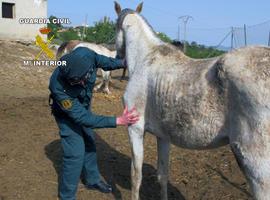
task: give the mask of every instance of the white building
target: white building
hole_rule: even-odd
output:
[[[29,23],[29,20],[32,19],[31,21],[38,18],[47,19],[47,0],[0,0],[0,39],[23,40],[35,40],[35,35],[40,34],[39,29],[46,26],[46,24]],[[25,23],[21,21],[23,21],[28,21]]]

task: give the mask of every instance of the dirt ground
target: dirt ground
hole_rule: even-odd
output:
[[[48,67],[25,67],[22,63],[22,59],[33,59],[39,50],[35,47],[15,42],[0,41],[0,74],[1,78],[0,85],[0,200],[57,200],[58,177],[60,170],[62,153],[58,134],[58,130],[50,111],[48,104],[48,79],[53,69]],[[168,191],[170,200],[237,200],[252,199],[246,181],[235,160],[228,146],[213,150],[205,151],[192,151],[172,146],[170,157],[170,169]],[[96,130],[99,166],[102,176],[114,186],[114,194],[104,194],[87,190],[80,183],[77,195],[77,200],[104,200],[121,199],[126,200],[130,199],[131,191],[130,168],[131,158],[126,127],[112,129],[102,129]],[[156,142],[155,137],[147,133],[145,139],[145,156],[143,168],[143,181],[140,194],[142,200],[160,200],[160,194],[156,174]],[[121,97],[128,80],[119,82],[121,71],[113,71],[112,78],[112,95],[108,96],[102,93],[94,93],[93,109],[97,114],[111,115],[120,114],[122,110]]]

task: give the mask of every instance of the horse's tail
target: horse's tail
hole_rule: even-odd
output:
[[[70,42],[63,42],[59,47],[56,54],[56,58],[59,59],[63,52],[66,48],[69,43]]]

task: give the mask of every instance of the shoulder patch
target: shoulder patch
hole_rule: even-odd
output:
[[[73,105],[71,100],[69,99],[64,99],[66,100],[62,100],[61,103],[62,107],[65,109],[70,109],[72,106]]]

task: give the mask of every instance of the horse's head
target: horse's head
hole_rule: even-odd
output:
[[[118,16],[117,22],[116,33],[116,43],[117,57],[122,59],[125,58],[125,46],[126,48],[125,41],[125,35],[123,27],[123,22],[125,18],[128,14],[140,13],[142,11],[143,3],[140,3],[137,7],[135,11],[130,9],[123,9],[122,11],[120,4],[116,3],[118,2],[113,2],[115,3],[115,10]]]

